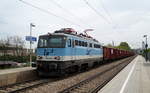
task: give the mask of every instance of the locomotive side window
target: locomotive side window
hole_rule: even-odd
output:
[[[78,42],[79,44],[78,40],[75,40],[75,45],[78,46],[79,45]]]
[[[84,41],[82,41],[82,45],[84,48]]]
[[[79,46],[81,46],[82,45],[80,40],[79,42]]]
[[[99,48],[102,48],[101,44],[100,46],[99,44]]]
[[[72,47],[76,46],[75,45],[75,41],[73,39],[72,41]]]
[[[94,44],[94,48],[101,48],[101,46],[97,44]]]
[[[89,47],[92,47],[92,43],[91,44],[90,42]]]
[[[87,42],[86,43],[85,41],[84,46],[87,47]]]
[[[94,48],[96,48],[96,44],[94,44]]]
[[[71,47],[71,39],[68,39],[68,47]]]

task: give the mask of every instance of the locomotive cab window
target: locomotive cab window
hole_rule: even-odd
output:
[[[47,47],[48,42],[48,38],[46,37],[41,37],[38,42],[38,47]]]
[[[38,48],[64,48],[65,46],[65,38],[62,36],[43,36],[39,38],[38,44]]]
[[[49,39],[49,43],[51,47],[58,47],[62,46],[62,38],[60,37],[54,37]]]

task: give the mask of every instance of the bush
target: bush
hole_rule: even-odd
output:
[[[29,56],[17,56],[5,55],[6,56],[2,55],[4,56],[0,56],[0,61],[12,61],[22,63],[29,62],[30,58]],[[35,62],[36,60],[36,56],[32,56],[32,61]]]

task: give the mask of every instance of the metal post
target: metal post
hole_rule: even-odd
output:
[[[148,48],[147,39],[147,35],[144,35],[145,39],[146,39],[145,42],[146,43],[145,46],[145,56],[146,62],[148,59],[147,51],[148,53],[147,46]]]
[[[142,42],[142,50],[144,50],[145,46],[145,44],[143,40]]]
[[[29,64],[31,68],[32,56],[32,49],[31,51],[32,47],[32,43],[31,39],[32,35],[32,23],[30,23],[30,63]]]
[[[146,50],[146,61],[148,60],[148,56],[147,53],[148,55],[147,51],[148,53],[147,46],[148,48],[147,39],[147,35],[146,38],[146,46],[145,44]]]

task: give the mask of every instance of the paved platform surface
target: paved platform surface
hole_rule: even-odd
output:
[[[142,56],[138,56],[126,67],[117,75],[105,86],[97,93],[150,93],[150,62],[146,62],[144,58]]]
[[[0,87],[3,86],[9,85],[12,84],[21,82],[34,79],[37,78],[36,69],[37,68],[28,67],[25,67],[21,68],[15,68],[3,70],[0,70]]]
[[[23,67],[21,68],[12,68],[8,69],[0,70],[0,75],[8,73],[13,73],[22,71],[33,70],[37,68],[29,67]]]

